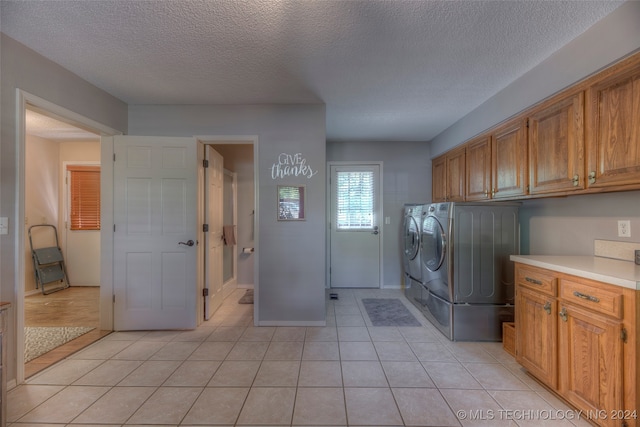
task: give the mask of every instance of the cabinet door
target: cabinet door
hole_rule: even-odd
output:
[[[584,93],[580,92],[532,114],[529,119],[528,139],[529,153],[529,194],[535,194],[579,190],[585,188],[584,157]]]
[[[446,156],[441,156],[432,160],[432,202],[446,202]]]
[[[533,375],[552,388],[557,388],[557,358],[556,354],[557,330],[557,299],[529,289],[518,286],[517,291],[516,314],[516,360]]]
[[[465,200],[465,174],[466,170],[465,165],[465,157],[466,151],[464,146],[447,153],[446,167],[447,183],[446,185],[447,201],[457,202]]]
[[[527,155],[526,122],[523,118],[513,121],[497,130],[492,137],[492,198],[505,198],[526,195],[527,191]]]
[[[559,336],[559,393],[579,409],[596,413],[600,410],[609,415],[615,410],[623,409],[623,385],[622,345],[621,332],[622,326],[620,322],[584,309],[562,303],[560,314],[561,321],[558,322]],[[604,426],[620,426],[620,420],[613,420],[610,416],[606,419],[601,419],[597,422]]]
[[[469,142],[466,149],[466,201],[485,200],[490,199],[491,185],[491,141],[489,137],[482,137],[474,141]]]
[[[591,127],[587,140],[588,188],[615,186],[619,185],[640,187],[640,65],[637,57],[634,63],[629,68],[596,83],[588,89],[588,119]]]

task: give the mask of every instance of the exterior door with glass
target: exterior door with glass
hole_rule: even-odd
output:
[[[381,164],[373,164],[337,165],[330,165],[331,218],[330,223],[330,265],[329,272],[330,288],[381,288],[381,247],[382,231],[380,224],[382,213],[380,174]]]

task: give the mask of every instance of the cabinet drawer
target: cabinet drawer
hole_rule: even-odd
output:
[[[551,272],[546,270],[518,265],[516,271],[516,282],[520,285],[525,286],[550,295],[555,296],[557,291],[557,277]]]
[[[566,279],[562,279],[560,285],[560,298],[565,301],[614,317],[618,319],[622,319],[622,301],[623,303],[622,289],[618,290],[614,287],[604,285],[600,286],[595,283],[590,284],[582,283]]]

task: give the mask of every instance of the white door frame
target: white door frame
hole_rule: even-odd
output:
[[[259,156],[258,135],[200,135],[194,137],[198,142],[207,145],[234,145],[249,144],[253,146],[254,187],[254,214],[253,218],[254,236],[254,248],[259,247],[259,186]],[[254,251],[252,255],[254,259],[254,302],[253,306],[254,314],[254,325],[258,327],[259,297],[259,251]],[[203,304],[198,303],[198,317],[201,321],[204,317],[204,309]],[[198,285],[198,295],[202,295],[204,287],[204,280],[199,278]],[[203,176],[200,180],[199,185],[200,193],[202,193],[205,186]],[[200,215],[199,224],[204,224],[204,211],[200,208]],[[199,254],[199,258],[205,256]]]
[[[18,349],[24,349],[24,318],[25,276],[25,168],[26,112],[27,106],[36,111],[71,124],[80,128],[89,130],[99,135],[109,136],[123,134],[117,130],[22,90],[17,87],[16,92],[16,191],[15,221],[13,223],[13,233],[16,237],[15,243],[16,265],[16,274],[14,278],[14,289],[16,301],[16,385],[25,381],[24,360],[24,352]],[[111,299],[112,292],[112,283],[102,282],[100,294],[100,319],[101,329],[111,330],[113,323]],[[112,239],[112,233],[105,233],[108,225],[103,223],[101,234],[101,254],[107,252],[105,245],[113,244]],[[104,162],[106,166],[102,169],[101,182],[113,177],[113,162]],[[103,212],[107,212],[112,205],[112,198],[105,201],[103,192],[101,201]],[[101,255],[101,279],[103,272],[111,268],[105,268],[104,255]],[[103,159],[111,157],[105,155],[105,147],[101,145],[101,155]],[[112,230],[113,219],[111,215],[111,226]],[[104,190],[103,184],[100,190]]]
[[[383,215],[379,220],[380,237],[379,241],[380,247],[379,253],[380,279],[379,289],[383,289],[384,273],[384,266],[383,262],[384,256],[384,224],[383,183],[383,162],[379,161],[331,161],[327,163],[327,179],[326,184],[327,192],[326,215],[327,220],[326,241],[325,245],[326,249],[326,276],[325,288],[330,290],[331,278],[330,274],[331,262],[331,235],[329,227],[333,225],[332,213],[331,210],[333,193],[333,189],[330,183],[331,177],[331,170],[332,166],[350,166],[379,165],[379,170],[378,185],[380,197],[380,211]]]

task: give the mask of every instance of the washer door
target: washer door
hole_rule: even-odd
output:
[[[435,272],[442,266],[444,260],[446,248],[446,239],[443,228],[435,216],[427,216],[424,221],[421,235],[422,255],[422,261],[424,266],[430,271]]]
[[[411,261],[415,259],[418,253],[420,241],[419,230],[417,222],[413,216],[408,216],[404,218],[406,222],[405,224],[404,247],[405,256],[407,260]]]

